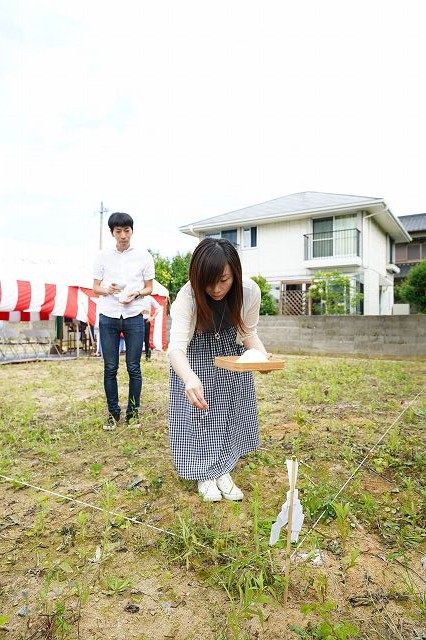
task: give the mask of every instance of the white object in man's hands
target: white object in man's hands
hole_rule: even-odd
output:
[[[118,298],[120,303],[123,303],[124,299],[125,301],[129,295],[128,287],[125,284],[121,289],[120,293],[118,294]]]
[[[268,362],[268,358],[260,351],[257,349],[253,348],[247,350],[240,356],[236,362],[241,363]]]
[[[120,289],[120,291],[119,293],[115,293],[114,296],[119,297],[122,293],[126,286],[126,283],[121,281],[113,281],[115,282],[111,282],[111,285]]]

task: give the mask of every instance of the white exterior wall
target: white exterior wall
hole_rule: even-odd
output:
[[[387,236],[378,226],[373,218],[364,217],[362,238],[363,252],[364,284],[364,315],[391,315],[393,302],[393,275],[388,273],[386,269],[388,262],[388,240]]]
[[[257,240],[257,248],[244,249],[240,247],[239,253],[242,265],[243,273],[249,277],[261,275],[271,282],[288,279],[310,278],[310,272],[303,267],[304,253],[304,234],[310,232],[310,219],[303,219],[286,222],[258,225]]]

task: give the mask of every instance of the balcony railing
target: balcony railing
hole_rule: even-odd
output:
[[[304,235],[305,243],[305,260],[319,259],[330,257],[360,257],[360,231],[355,228],[336,231],[332,231],[318,232]]]

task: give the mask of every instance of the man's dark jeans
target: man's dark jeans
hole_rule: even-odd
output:
[[[150,340],[150,330],[151,324],[149,321],[145,320],[144,339],[145,352],[145,356],[148,360],[149,359],[151,355]]]
[[[126,345],[126,365],[129,377],[129,391],[126,415],[130,416],[137,413],[140,405],[142,382],[141,367],[140,363],[144,338],[144,320],[141,314],[128,318],[113,318],[100,314],[99,319],[99,325],[100,339],[104,361],[104,385],[108,406],[109,413],[117,419],[120,414],[120,408],[118,400],[118,392],[117,375],[119,364],[119,353],[120,333],[123,333]]]

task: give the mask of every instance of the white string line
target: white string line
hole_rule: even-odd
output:
[[[131,518],[122,514],[103,509],[103,508],[69,496],[47,489],[7,476],[0,474],[0,478],[12,483],[15,483],[25,487],[32,488],[36,490],[80,505],[86,507],[88,507],[94,510],[100,511],[109,515],[125,519],[136,524],[140,524],[157,531],[175,536],[175,533],[150,524],[139,521],[135,518]]]
[[[158,532],[183,539],[179,535],[172,531],[158,527],[128,516],[115,512],[107,510],[87,502],[47,489],[1,474],[1,478],[11,483],[15,483],[56,497],[85,507],[105,513],[112,516],[121,518],[131,523],[141,525]],[[330,502],[333,503],[342,492],[366,461],[370,455],[404,414],[423,392],[426,388],[426,385],[408,404],[368,452],[356,468]],[[317,519],[289,557],[292,558],[303,543],[316,527],[326,512],[325,509]],[[237,559],[229,555],[218,552],[211,547],[199,542],[194,542],[193,544],[208,551],[217,556],[234,561]]]
[[[164,529],[125,515],[123,514],[104,509],[98,506],[48,489],[1,474],[0,477],[1,478],[11,483],[15,483],[25,487],[31,488],[36,490],[79,505],[116,517],[121,518],[131,523],[144,526],[157,532],[169,535],[183,540],[183,538],[176,533],[170,530]],[[199,542],[193,542],[193,544],[208,551],[214,555],[235,561],[235,558],[219,552],[209,546]]]
[[[389,432],[405,413],[423,393],[426,389],[426,384],[400,413],[386,430],[380,437],[376,443],[372,446],[358,465],[339,490],[331,500],[330,503],[334,503],[337,498],[343,491],[367,460],[371,454],[379,445]],[[327,511],[325,508],[317,519],[296,547],[290,557],[293,558],[293,557],[301,546],[316,527]]]

